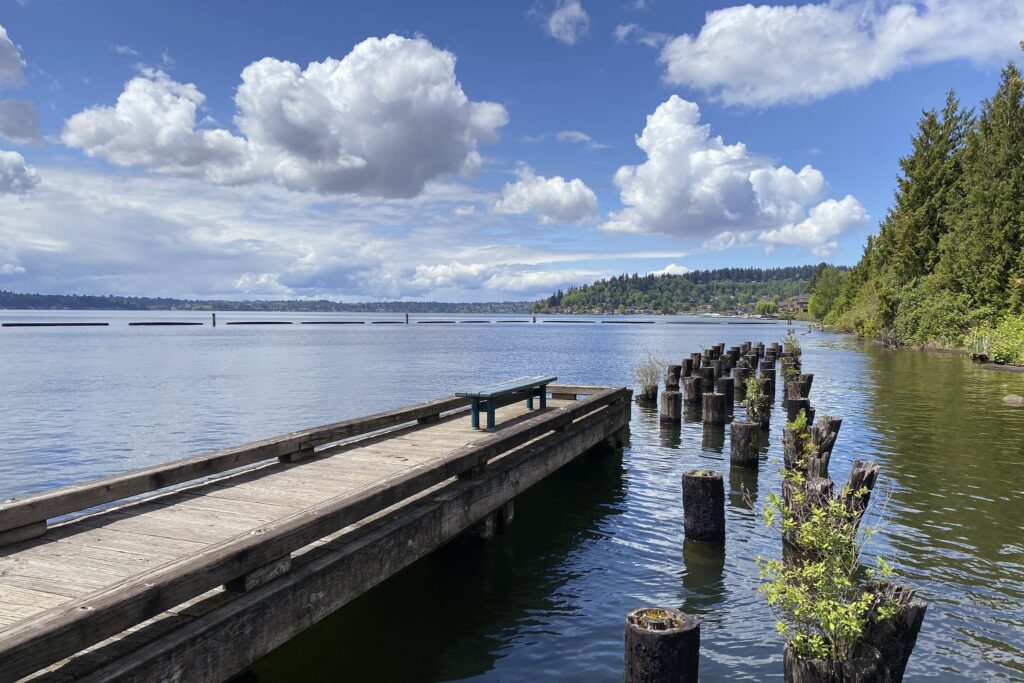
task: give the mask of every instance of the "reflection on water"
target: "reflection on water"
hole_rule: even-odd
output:
[[[346,680],[621,681],[622,621],[628,609],[644,604],[666,605],[702,616],[702,675],[707,681],[781,678],[781,648],[771,614],[757,590],[756,557],[779,555],[779,533],[764,527],[757,512],[768,491],[778,490],[783,412],[777,403],[758,472],[729,471],[727,428],[703,428],[699,406],[685,405],[681,426],[661,425],[656,406],[634,406],[629,443],[620,455],[594,454],[571,464],[517,499],[515,527],[484,546],[452,545],[422,560],[259,662],[249,676],[263,681]],[[780,341],[784,326],[682,325],[548,325],[439,325],[275,326],[271,327],[0,329],[0,450],[0,498],[427,399],[483,381],[549,372],[568,382],[631,385],[633,364],[648,350],[674,360],[716,342]],[[868,550],[888,553],[930,604],[907,680],[1024,679],[1024,412],[1000,403],[1006,393],[1024,394],[1024,374],[983,371],[960,356],[886,350],[851,338],[800,331],[807,370],[816,374],[811,398],[819,411],[845,418],[830,468],[835,481],[844,481],[853,458],[879,459],[883,472],[870,509],[885,525]],[[728,472],[726,546],[699,547],[682,539],[681,473],[700,467]]]

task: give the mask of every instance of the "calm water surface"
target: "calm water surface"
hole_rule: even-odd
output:
[[[618,455],[583,457],[517,499],[515,531],[481,547],[449,546],[372,591],[258,663],[252,672],[262,681],[477,681],[621,681],[622,621],[627,609],[646,603],[678,607],[702,617],[702,669],[704,680],[781,679],[781,643],[757,587],[755,556],[779,554],[779,535],[763,527],[756,512],[767,492],[778,488],[782,446],[777,425],[758,475],[728,473],[728,440],[692,421],[672,430],[660,427],[655,411],[635,406],[630,444]],[[128,328],[127,320],[209,320],[205,313],[26,313],[6,311],[0,320],[110,320],[110,328],[0,329],[0,499],[443,395],[463,387],[524,374],[554,373],[564,382],[631,385],[631,368],[646,349],[673,360],[720,341],[781,340],[785,326],[707,324],[689,318],[649,325],[547,323],[226,327],[227,320],[399,320],[402,316],[218,314],[219,327]],[[871,508],[885,526],[869,551],[894,556],[899,571],[929,602],[928,614],[908,670],[907,680],[1024,680],[1024,411],[1003,407],[1001,396],[1024,392],[1024,374],[981,370],[959,356],[885,350],[850,338],[798,329],[808,371],[816,373],[812,398],[818,410],[845,417],[831,468],[833,479],[844,480],[852,458],[876,458],[883,470]],[[682,541],[679,479],[683,471],[708,466],[729,474],[725,557]],[[744,485],[756,498],[753,511],[739,493]],[[443,320],[469,320],[475,316],[431,316]]]

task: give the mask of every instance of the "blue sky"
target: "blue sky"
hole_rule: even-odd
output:
[[[739,266],[777,266],[828,261],[851,265],[890,204],[897,165],[922,109],[940,106],[949,87],[971,106],[992,92],[1005,61],[1017,58],[1024,33],[1024,8],[1018,0],[837,1],[789,6],[658,0],[590,0],[332,3],[67,2],[2,0],[0,21],[0,288],[20,291],[106,293],[237,298],[322,296],[346,300],[393,298],[460,300],[524,299],[610,274]]]

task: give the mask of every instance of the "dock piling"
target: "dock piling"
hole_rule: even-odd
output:
[[[624,641],[625,658],[624,667],[624,683],[697,683],[699,666],[700,620],[673,609],[653,607],[631,609],[626,618]]]
[[[723,543],[725,539],[724,492],[724,484],[722,474],[713,470],[699,469],[685,473],[682,478],[682,498],[684,513],[684,534],[687,539],[704,542]]]

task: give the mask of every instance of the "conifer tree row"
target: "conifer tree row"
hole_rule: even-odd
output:
[[[950,92],[941,111],[926,110],[920,118],[910,153],[901,159],[894,204],[881,223],[879,234],[867,241],[861,261],[849,271],[832,303],[813,312],[841,329],[907,344],[961,346],[972,330],[996,325],[1002,319],[1024,313],[1024,86],[1019,69],[1012,62],[1003,69],[999,87],[991,98],[983,102],[979,113],[964,108],[954,93]]]

